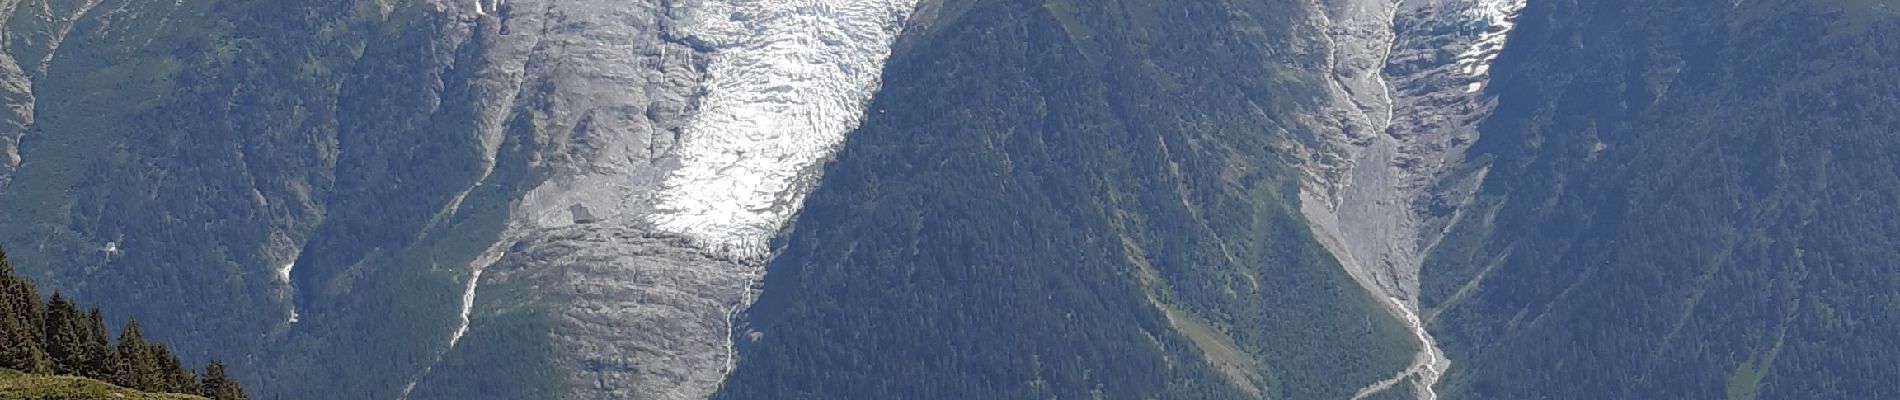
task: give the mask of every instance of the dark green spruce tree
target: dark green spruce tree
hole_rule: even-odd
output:
[[[113,376],[113,369],[112,344],[104,322],[103,314],[98,307],[93,307],[88,312],[87,319],[83,321],[84,339],[81,348],[83,352],[83,364],[80,375],[90,378],[102,380],[110,380]]]
[[[61,294],[55,291],[48,302],[46,315],[43,321],[41,341],[49,358],[53,365],[52,372],[61,375],[81,375],[85,363],[85,342],[87,341],[83,326],[84,316],[78,308]]]
[[[144,390],[151,390],[158,387],[159,365],[148,348],[136,318],[128,321],[119,336],[114,354],[115,362],[115,372],[112,382],[123,387]]]
[[[47,355],[40,339],[44,316],[44,309],[31,282],[14,275],[11,266],[6,259],[4,250],[0,250],[0,367],[30,373],[51,373],[52,364]]]
[[[164,344],[146,340],[137,319],[128,319],[115,344],[108,334],[103,314],[98,307],[82,311],[77,304],[56,291],[48,301],[42,304],[31,282],[14,274],[4,252],[0,249],[0,368],[35,374],[75,375],[106,381],[123,387],[149,392],[200,394],[215,400],[248,399],[241,385],[229,375],[221,361],[211,361],[202,380]]]
[[[221,361],[213,360],[205,367],[200,386],[200,395],[213,400],[249,400],[245,393],[240,383],[228,375]]]
[[[147,342],[147,346],[152,352],[158,368],[157,386],[146,391],[176,393],[194,393],[199,391],[198,379],[195,373],[191,370],[164,344]]]

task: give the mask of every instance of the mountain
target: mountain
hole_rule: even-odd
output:
[[[0,4],[7,15],[5,52],[15,61],[9,103],[18,129],[3,134],[8,163],[0,173],[0,237],[32,277],[80,296],[109,299],[106,314],[141,316],[157,331],[177,332],[187,359],[240,359],[265,397],[321,396],[348,398],[502,396],[628,397],[635,392],[681,397],[705,397],[730,365],[730,314],[744,305],[766,256],[765,245],[819,172],[816,165],[855,123],[859,105],[874,90],[884,54],[911,4],[898,2],[738,1],[695,3],[604,1],[182,1],[33,0]],[[503,387],[483,386],[498,375],[512,380]],[[816,70],[787,59],[834,66]]]
[[[260,398],[720,398],[1892,398],[1894,276],[1887,132],[1893,132],[1895,3],[1884,0],[1700,1],[1544,0],[0,0],[0,245],[41,286],[100,303],[111,320],[135,317],[190,364],[224,358]]]
[[[1441,387],[1458,398],[1878,398],[1900,393],[1891,372],[1864,367],[1895,363],[1894,330],[1899,280],[1895,280],[1892,152],[1896,127],[1896,3],[1841,1],[1733,2],[1723,5],[1623,2],[1533,1],[1493,70],[1500,105],[1471,151],[1492,165],[1477,200],[1425,264],[1423,301],[1455,367]]]
[[[176,394],[203,394],[216,400],[243,400],[248,398],[241,384],[232,378],[223,364],[216,360],[209,362],[201,374],[186,367],[167,344],[146,340],[137,320],[115,322],[120,332],[114,340],[99,307],[83,310],[76,302],[55,291],[44,301],[33,283],[16,275],[4,252],[0,250],[0,394],[8,398],[84,398],[125,397],[128,393],[145,398],[196,397]]]
[[[760,304],[751,309],[739,366],[715,398],[1349,398],[1357,388],[1405,368],[1416,343],[1408,330],[1335,263],[1301,220],[1295,139],[1315,135],[1296,115],[1318,108],[1324,74],[1292,68],[1323,55],[1324,45],[1310,36],[1273,33],[1268,27],[1314,32],[1296,5],[1233,6],[1211,1],[1167,4],[1132,1],[1099,3],[950,2],[921,9],[886,68],[885,85],[805,206],[768,273]]]

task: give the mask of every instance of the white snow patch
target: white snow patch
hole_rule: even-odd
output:
[[[291,290],[291,273],[295,266],[294,257],[291,262],[288,262],[276,269],[276,279],[278,283],[283,285],[287,290]],[[288,302],[289,306],[288,316],[286,321],[286,325],[294,324],[299,322],[299,314],[294,300]]]
[[[1527,0],[1478,0],[1474,1],[1461,1],[1456,4],[1462,7],[1460,12],[1473,28],[1482,30],[1478,37],[1466,51],[1459,55],[1458,64],[1464,67],[1468,74],[1475,77],[1484,77],[1487,73],[1490,65],[1504,45],[1509,33],[1515,26],[1516,19],[1527,5]]]
[[[681,165],[663,181],[654,212],[645,217],[660,230],[683,235],[711,250],[742,259],[758,260],[767,254],[767,241],[799,209],[818,164],[829,157],[859,123],[866,104],[879,87],[883,64],[917,0],[731,0],[705,3],[683,30],[695,39],[713,47],[699,109],[684,124],[681,144],[676,153]],[[728,311],[727,357],[724,374],[731,374],[737,362],[733,339],[737,313],[752,302],[752,289],[748,283],[745,298]]]
[[[471,263],[473,267],[469,278],[466,282],[461,301],[458,324],[441,353],[436,354],[436,361],[429,364],[413,376],[404,386],[397,400],[406,400],[421,379],[431,373],[435,364],[459,343],[470,328],[473,308],[481,276],[485,270],[506,256],[506,252],[500,250],[502,244],[510,241],[499,241],[481,256]]]
[[[290,281],[290,275],[295,266],[294,261],[293,262],[287,263],[277,268],[276,273],[278,282],[288,284]]]
[[[465,286],[465,289],[461,299],[461,308],[459,312],[459,319],[458,326],[451,336],[448,343],[447,347],[453,348],[466,333],[469,328],[472,310],[479,281],[482,274],[486,268],[479,267],[473,270],[469,279]]]
[[[649,198],[643,193],[624,197],[631,202],[651,201],[651,212],[640,216],[658,231],[688,237],[693,245],[741,261],[749,280],[742,302],[725,309],[729,322],[752,301],[767,241],[797,211],[818,167],[858,124],[865,104],[878,88],[883,61],[917,0],[698,0],[665,7],[672,33],[698,50],[705,63],[703,74],[695,73],[701,92],[696,104],[680,121],[680,143],[665,155],[678,161]],[[473,263],[460,304],[459,320],[442,354],[454,348],[470,329],[472,311],[484,271],[502,257],[500,244],[515,241],[506,237]],[[500,0],[475,0],[473,12],[484,15],[502,10]],[[422,368],[402,389],[405,398],[433,367]],[[729,324],[725,373],[735,366]],[[608,48],[621,45],[589,37],[586,45]],[[539,189],[524,201],[534,203]]]
[[[733,0],[707,2],[685,29],[694,38],[714,46],[699,110],[684,124],[679,167],[664,181],[654,213],[646,217],[661,230],[684,235],[709,248],[747,259],[764,255],[767,240],[796,212],[805,194],[800,188],[802,176],[828,157],[859,122],[865,104],[878,87],[883,61],[916,0]]]

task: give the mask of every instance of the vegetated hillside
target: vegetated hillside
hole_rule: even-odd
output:
[[[145,392],[202,394],[216,400],[238,400],[248,398],[240,384],[230,377],[220,361],[209,362],[202,376],[183,365],[166,344],[146,340],[136,319],[125,322],[115,342],[109,336],[104,317],[96,306],[87,312],[55,291],[44,303],[31,282],[15,275],[4,251],[0,251],[0,398],[103,398],[109,394]]]
[[[477,36],[424,1],[92,0],[21,0],[5,17],[6,51],[31,83],[4,97],[10,110],[31,110],[19,128],[16,164],[0,172],[0,243],[13,250],[23,274],[75,297],[99,302],[108,316],[136,316],[191,361],[219,357],[244,364],[245,380],[263,383],[259,392],[300,397],[389,398],[439,350],[453,326],[464,271],[457,271],[499,227],[499,183],[465,197],[462,214],[438,215],[459,188],[473,186],[480,157],[467,114],[468,66],[456,67],[460,48],[447,39]]]
[[[1455,368],[1440,386],[1447,398],[1893,398],[1900,388],[1900,329],[1900,180],[1900,27],[1892,2],[1811,0],[1726,2],[1533,0],[1494,71],[1500,106],[1473,152],[1493,168],[1475,204],[1425,266],[1424,303]]]
[[[152,393],[123,388],[99,380],[69,376],[52,376],[30,375],[10,370],[0,369],[0,398],[23,400],[86,400],[107,399],[154,400],[206,399],[200,396],[170,393]]]
[[[1289,118],[1312,102],[1319,73],[1295,65],[1324,56],[1299,6],[1279,1],[1238,3],[1198,1],[955,1],[922,11],[885,70],[883,89],[806,204],[768,273],[762,299],[748,314],[752,331],[740,332],[740,364],[715,399],[905,398],[910,399],[1104,398],[1341,398],[1404,367],[1417,345],[1408,332],[1346,275],[1306,229],[1297,210],[1297,186],[1286,142],[1301,134]]]

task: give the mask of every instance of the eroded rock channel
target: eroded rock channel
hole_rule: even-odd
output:
[[[1524,4],[1524,0],[1317,0],[1317,24],[1325,28],[1331,48],[1327,65],[1331,67],[1330,109],[1308,121],[1327,133],[1307,148],[1301,208],[1320,239],[1351,275],[1378,298],[1388,299],[1391,311],[1412,328],[1423,345],[1412,366],[1388,380],[1367,385],[1358,395],[1364,397],[1409,381],[1421,399],[1436,398],[1431,388],[1448,365],[1417,313],[1418,275],[1423,256],[1446,231],[1485,173],[1484,166],[1465,162],[1464,152],[1477,137],[1477,125],[1496,104],[1484,91],[1490,66]]]

